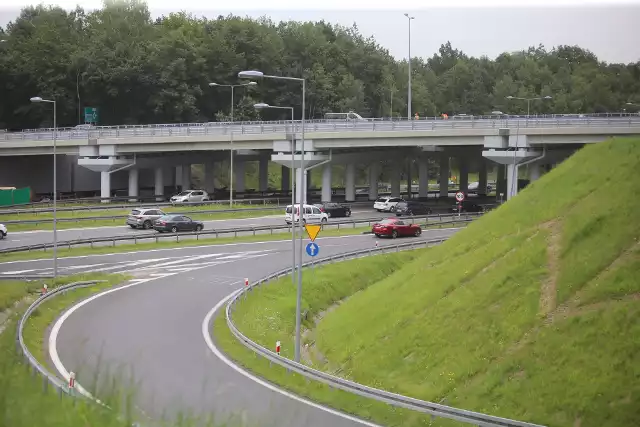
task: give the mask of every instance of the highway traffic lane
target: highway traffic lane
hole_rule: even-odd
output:
[[[95,227],[60,230],[57,233],[59,241],[82,239],[102,238],[114,236],[127,236],[156,234],[155,230],[145,230],[133,229],[124,224],[125,218],[123,218],[121,226]],[[280,215],[267,216],[252,218],[217,220],[203,221],[205,230],[250,227],[255,226],[284,225],[284,213]],[[48,243],[53,242],[53,232],[49,230],[43,230],[23,232],[12,232],[9,225],[9,233],[6,239],[0,242],[0,248],[7,248]],[[352,212],[352,219],[375,217],[383,218],[385,214],[379,213],[372,209],[368,210],[363,209]],[[345,220],[350,218],[329,218],[330,222]]]
[[[270,242],[263,245],[260,249],[272,251],[264,255],[246,259],[238,259],[161,278],[103,296],[85,305],[72,314],[62,326],[56,347],[67,370],[75,370],[80,385],[92,378],[97,360],[102,368],[120,366],[130,369],[139,385],[137,404],[149,415],[156,417],[163,413],[174,414],[189,407],[195,414],[206,415],[212,412],[218,417],[241,415],[251,425],[355,426],[357,423],[300,403],[268,389],[235,372],[211,353],[202,338],[201,323],[209,310],[232,291],[241,287],[243,278],[257,279],[291,264],[291,245]],[[320,257],[373,247],[375,239],[370,236],[317,239],[321,250]],[[422,240],[452,234],[453,230],[426,232]],[[381,240],[380,245],[392,245],[397,242],[416,240],[417,239]]]

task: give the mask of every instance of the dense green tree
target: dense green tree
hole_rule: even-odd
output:
[[[229,120],[231,99],[229,88],[207,86],[211,81],[223,84],[238,83],[237,72],[246,69],[257,69],[266,73],[307,78],[306,117],[321,119],[326,112],[355,111],[365,117],[407,117],[407,60],[397,61],[371,38],[362,37],[356,25],[345,27],[324,22],[272,22],[269,18],[252,19],[229,15],[209,20],[180,12],[152,19],[146,4],[140,0],[106,0],[100,9],[88,13],[80,8],[71,11],[45,6],[27,7],[0,32],[0,99],[0,128],[21,129],[51,125],[51,115],[44,106],[31,104],[28,98],[38,95],[57,99],[59,126],[72,126],[83,122],[81,113],[84,106],[98,106],[101,110],[100,125],[214,121]],[[640,62],[625,64],[609,64],[599,61],[593,53],[577,46],[530,47],[520,52],[502,54],[495,59],[470,57],[447,42],[430,58],[412,60],[412,111],[423,117],[443,114],[487,114],[495,110],[513,114],[526,114],[526,102],[505,99],[510,95],[521,97],[553,96],[552,100],[531,102],[531,113],[584,113],[637,111],[638,107],[624,105],[628,102],[640,103]],[[256,111],[252,104],[259,102],[294,107],[297,119],[301,114],[301,84],[266,79],[254,87],[235,90],[235,120],[286,119],[288,112],[279,110]]]

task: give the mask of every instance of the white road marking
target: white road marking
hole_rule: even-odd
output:
[[[10,275],[21,274],[30,272],[37,271],[34,269],[30,269],[32,270],[22,270],[14,271],[4,272],[1,274]]]
[[[103,254],[96,254],[76,256],[66,257],[61,257],[58,259],[82,259],[94,257],[103,257],[127,255],[143,252],[148,253],[195,249],[200,249],[216,247],[230,247],[244,245],[282,244],[292,244],[289,238],[284,240],[279,240],[252,242],[229,243],[221,244],[213,244],[197,246],[184,246],[171,248],[155,249]],[[373,236],[369,234],[366,235],[356,234],[355,235],[324,237],[316,237],[316,242],[320,241],[346,239],[361,238],[366,238],[373,239]],[[23,263],[30,263],[40,261],[50,261],[50,258],[43,259],[21,260],[1,262],[0,265]],[[424,230],[423,234],[432,231],[444,231],[459,230],[462,228],[439,228],[437,229]]]
[[[329,413],[369,427],[381,427],[381,426],[335,410],[303,398],[279,388],[249,373],[234,363],[224,355],[214,344],[210,332],[209,327],[214,314],[231,298],[241,290],[238,289],[220,301],[208,312],[203,321],[201,327],[204,340],[211,351],[224,363],[235,371],[270,390],[302,403]]]

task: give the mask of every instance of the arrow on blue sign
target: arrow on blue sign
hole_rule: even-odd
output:
[[[307,254],[312,257],[316,256],[319,252],[319,247],[316,243],[312,242],[311,242],[307,244],[306,249]]]

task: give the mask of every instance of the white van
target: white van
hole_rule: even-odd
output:
[[[318,207],[310,205],[303,205],[304,209],[303,218],[303,223],[324,223],[328,222],[328,217],[327,213],[321,211]],[[285,212],[285,221],[288,225],[292,223],[292,212],[293,214],[293,222],[299,222],[299,209],[300,205],[296,204],[292,210],[292,205],[287,205]]]

